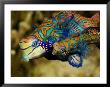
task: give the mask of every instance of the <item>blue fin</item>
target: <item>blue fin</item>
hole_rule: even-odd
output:
[[[83,57],[78,54],[72,54],[74,55],[70,55],[68,58],[68,60],[69,64],[73,66],[73,67],[77,67],[78,68],[82,66],[82,62],[83,62],[82,58]]]
[[[89,49],[87,43],[83,42],[79,42],[78,45],[78,47],[73,49],[71,49],[71,54],[68,58],[68,60],[69,64],[73,66],[73,67],[77,67],[77,68],[82,66],[83,62],[83,60],[89,51]]]

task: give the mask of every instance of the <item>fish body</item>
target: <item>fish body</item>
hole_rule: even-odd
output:
[[[23,51],[23,57],[27,62],[30,59],[38,57],[44,53],[46,53],[50,52],[54,55],[56,55],[60,58],[58,59],[67,59],[70,65],[75,66],[73,67],[78,67],[82,66],[83,59],[86,54],[88,49],[88,45],[90,44],[94,44],[98,42],[99,42],[100,38],[100,33],[99,31],[100,29],[98,25],[99,21],[99,14],[97,13],[93,16],[91,18],[87,18],[75,13],[76,12],[68,11],[62,11],[64,12],[59,12],[58,14],[54,16],[50,19],[44,20],[44,22],[38,27],[27,37],[21,40],[20,43],[21,50]]]

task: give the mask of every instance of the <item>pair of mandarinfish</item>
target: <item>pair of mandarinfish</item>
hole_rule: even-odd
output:
[[[48,19],[44,20],[42,24],[38,27],[27,37],[22,39],[19,43],[21,49],[23,53],[23,58],[25,61],[29,61],[31,59],[38,58],[42,56],[46,56],[46,54],[48,58],[50,54],[52,56],[49,58],[54,60],[54,56],[58,58],[57,59],[64,61],[68,61],[70,65],[71,65],[74,67],[78,67],[82,66],[84,56],[88,53],[89,47],[87,47],[91,44],[95,44],[99,43],[100,39],[100,35],[99,20],[99,13],[97,13],[90,18],[87,18],[75,12],[71,11],[61,11],[50,19]]]

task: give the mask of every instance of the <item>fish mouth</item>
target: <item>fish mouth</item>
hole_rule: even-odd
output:
[[[22,50],[23,56],[23,60],[25,61],[29,61],[31,59],[39,58],[40,57],[45,53],[45,49],[40,46],[36,47],[38,48],[34,48],[30,47],[24,50]]]

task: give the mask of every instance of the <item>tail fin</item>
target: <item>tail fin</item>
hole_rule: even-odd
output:
[[[95,23],[99,23],[100,21],[100,15],[101,14],[97,13],[96,14],[91,17],[91,18]]]

